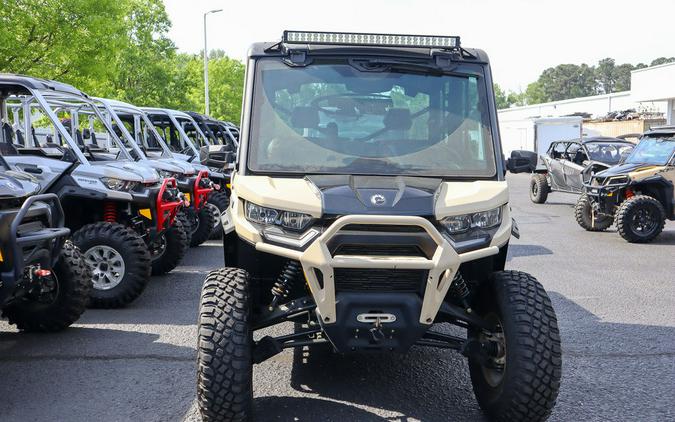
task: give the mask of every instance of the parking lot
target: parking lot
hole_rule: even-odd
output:
[[[672,403],[675,381],[675,222],[667,223],[665,231],[653,244],[628,244],[612,229],[605,233],[585,233],[573,220],[574,195],[552,193],[546,205],[533,205],[527,197],[528,175],[510,176],[512,210],[521,230],[521,239],[512,241],[507,268],[527,271],[538,277],[550,294],[558,316],[563,346],[563,380],[553,420],[674,420],[675,411]],[[195,367],[196,319],[201,283],[207,271],[223,265],[220,242],[212,241],[190,250],[179,267],[167,276],[154,278],[142,297],[124,310],[88,310],[77,324],[62,333],[44,335],[20,334],[0,321],[0,421],[200,420],[195,403]],[[254,378],[256,419],[288,421],[429,421],[482,420],[472,391],[464,358],[447,351],[416,348],[406,355],[336,356],[320,351],[307,355],[289,350],[256,367]]]

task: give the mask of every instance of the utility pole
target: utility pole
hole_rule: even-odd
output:
[[[205,114],[210,115],[209,96],[208,68],[208,60],[207,37],[207,15],[220,12],[224,9],[215,9],[204,13],[203,17],[204,23],[204,52],[203,50],[204,58],[204,79],[205,101]]]

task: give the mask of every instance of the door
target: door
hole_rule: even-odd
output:
[[[581,144],[574,142],[569,144],[564,155],[566,159],[562,160],[565,182],[568,190],[576,192],[581,192],[583,188],[583,183],[581,173],[584,168],[584,162],[587,161],[586,153]]]
[[[568,142],[555,142],[551,147],[548,154],[544,158],[547,163],[547,165],[551,182],[554,188],[561,189],[565,189],[566,185],[564,175],[564,170],[562,162],[563,157],[568,145]]]

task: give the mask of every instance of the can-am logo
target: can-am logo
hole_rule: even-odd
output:
[[[376,195],[372,195],[370,199],[371,203],[376,206],[380,206],[385,205],[386,201],[386,199],[383,195],[379,194],[374,194]]]

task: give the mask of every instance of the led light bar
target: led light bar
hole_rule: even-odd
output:
[[[460,38],[456,36],[412,35],[386,34],[362,33],[328,32],[302,31],[284,31],[282,42],[289,44],[307,44],[340,45],[381,46],[410,47],[417,47],[451,49],[460,47]]]

